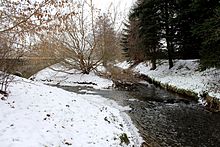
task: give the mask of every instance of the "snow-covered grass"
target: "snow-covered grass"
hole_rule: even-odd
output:
[[[127,61],[122,61],[124,62],[120,62],[114,65],[116,66],[123,69],[126,69],[130,67],[130,63],[129,65]]]
[[[74,69],[68,70],[64,70],[64,68],[58,64],[54,65],[53,64],[52,68],[47,68],[39,72],[33,76],[31,78],[35,80],[36,81],[42,81],[45,83],[54,85],[71,86],[75,86],[79,85],[84,86],[90,86],[97,89],[107,88],[112,86],[113,82],[110,80],[102,78],[98,76],[93,72],[92,72],[89,74],[83,74],[79,71]],[[104,69],[100,67],[100,69],[104,70]],[[66,72],[63,72],[64,71]]]
[[[182,89],[196,93],[199,98],[201,96],[200,95],[205,93],[220,100],[220,71],[219,69],[211,68],[204,71],[200,71],[199,69],[199,65],[198,60],[178,60],[174,61],[174,67],[170,69],[168,67],[168,62],[164,60],[160,60],[158,66],[155,70],[150,70],[151,67],[146,63],[141,63],[137,66],[134,69],[134,71],[147,75],[147,76],[156,81],[158,81],[162,84],[167,85],[178,88],[178,89]],[[125,69],[129,66],[127,62],[127,66],[124,62],[121,67]]]
[[[89,95],[80,95],[62,90],[58,88],[49,86],[36,82],[19,78],[15,78],[15,81],[10,84],[9,89],[9,96],[6,101],[0,100],[0,106],[1,110],[0,117],[0,146],[5,147],[47,147],[56,146],[93,147],[104,147],[113,146],[117,147],[122,146],[127,146],[125,143],[121,143],[121,136],[125,133],[128,137],[130,142],[129,146],[139,146],[142,141],[137,131],[127,115],[122,110],[110,105],[112,104],[102,97]]]

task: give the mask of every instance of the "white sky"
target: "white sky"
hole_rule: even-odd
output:
[[[107,10],[109,6],[111,3],[115,6],[120,6],[121,11],[122,9],[126,9],[130,8],[130,7],[135,0],[93,0],[93,2],[98,8]]]
[[[127,15],[130,9],[130,8],[132,5],[136,0],[93,0],[93,2],[98,9],[102,9],[101,10],[103,13],[107,11],[111,5],[111,9],[116,8],[118,9],[116,10],[120,12],[117,13],[123,13],[123,15]]]
[[[109,6],[113,11],[116,7],[117,13],[117,20],[120,27],[121,22],[125,20],[126,18],[127,20],[127,15],[131,7],[136,0],[93,0],[93,2],[96,8],[100,9],[103,13],[107,12],[109,10]]]

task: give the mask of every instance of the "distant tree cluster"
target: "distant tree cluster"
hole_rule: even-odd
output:
[[[205,68],[210,67],[220,67],[220,0],[137,0],[130,12],[129,19],[125,24],[121,41],[124,52],[130,60],[151,60],[152,64],[152,69],[156,69],[156,59],[169,59],[169,68],[173,68],[173,59],[200,59],[201,67]]]

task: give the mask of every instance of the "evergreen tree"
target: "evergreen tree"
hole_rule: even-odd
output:
[[[204,20],[204,22],[196,26],[193,31],[194,31],[194,34],[202,39],[201,48],[202,46],[201,55],[201,62],[202,68],[211,67],[215,67],[220,68],[220,6],[213,3],[212,6],[216,8],[214,9],[212,9],[211,12],[209,12],[210,17]],[[212,13],[213,11],[213,15]]]
[[[192,8],[192,0],[178,0],[176,4],[176,18],[177,24],[176,28],[177,38],[176,44],[178,45],[178,57],[176,58],[188,59],[192,59],[199,58],[199,51],[201,50],[200,39],[197,37],[193,36],[192,29],[197,23],[198,16],[197,15]]]
[[[176,1],[174,0],[142,0],[137,7],[134,12],[134,16],[138,17],[140,21],[140,29],[139,27],[141,37],[143,37],[143,44],[146,50],[145,51],[147,57],[153,61],[154,65],[159,53],[161,52],[161,45],[160,41],[165,40],[166,44],[167,53],[169,61],[169,68],[173,68],[173,63],[174,53],[177,49],[179,47],[177,43],[178,43],[178,39],[177,35],[178,29],[177,20],[176,13],[177,15],[176,8]]]
[[[122,32],[120,41],[120,45],[122,46],[123,53],[127,59],[128,57],[129,59],[129,52],[128,54],[129,50],[128,44],[129,42],[128,43],[129,31],[129,26],[131,26],[127,23],[124,23],[124,27],[125,27]]]
[[[165,39],[167,52],[167,57],[169,61],[169,68],[173,67],[173,58],[194,59],[201,58],[201,63],[206,66],[214,66],[219,67],[219,37],[219,27],[220,21],[219,16],[220,10],[219,6],[220,4],[219,0],[151,0],[138,0],[132,11],[130,15],[130,21],[136,21],[137,23],[136,27],[133,27],[132,33],[133,31],[136,34],[137,42],[133,43],[133,47],[126,46],[125,50],[132,50],[136,46],[136,51],[144,51],[145,58],[143,59],[151,60],[155,68],[156,59],[159,58],[158,56],[161,51],[161,41]],[[131,33],[127,33],[124,37],[126,44],[130,43],[129,37],[132,36]],[[128,28],[127,32],[131,31]],[[135,29],[139,30],[135,32]]]
[[[138,32],[139,30],[139,37],[144,50],[145,59],[150,60],[151,60],[152,64],[152,69],[155,69],[156,67],[156,59],[158,58],[158,54],[160,45],[160,38],[158,33],[159,31],[159,25],[157,12],[157,8],[156,3],[152,0],[146,0],[142,1],[138,1],[137,6],[135,7],[133,12],[130,17],[139,21]]]
[[[130,19],[128,23],[124,23],[125,29],[124,27],[121,39],[121,45],[123,48],[124,54],[128,59],[130,61],[140,62],[144,60],[144,53],[143,48],[141,42],[141,37],[140,39],[138,30],[139,22],[132,19]]]
[[[176,1],[174,0],[157,0],[158,11],[160,26],[160,30],[161,38],[159,39],[164,39],[166,40],[167,52],[168,52],[169,68],[171,68],[173,67],[173,63],[174,53],[175,52],[177,47],[177,42],[176,33],[178,32],[177,28],[176,15],[177,14],[176,9]]]

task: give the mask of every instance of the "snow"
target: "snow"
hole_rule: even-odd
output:
[[[123,69],[126,69],[130,67],[130,64],[126,61],[122,61],[124,62],[120,62],[115,65],[116,66]]]
[[[158,67],[154,70],[150,70],[150,65],[149,67],[147,63],[142,63],[135,67],[134,71],[147,75],[151,78],[162,83],[163,84],[167,84],[171,86],[173,86],[179,89],[183,89],[188,90],[194,92],[200,97],[201,94],[205,93],[220,100],[220,71],[219,69],[211,68],[204,71],[199,71],[199,64],[198,60],[175,60],[174,63],[174,67],[170,69],[168,67],[168,62],[164,60],[160,60],[159,63]]]
[[[92,72],[89,74],[83,74],[79,71],[74,69],[69,70],[65,69],[61,66],[59,64],[55,64],[57,65],[53,65],[51,68],[47,68],[39,72],[33,76],[31,78],[35,80],[36,81],[42,81],[45,83],[53,85],[72,86],[80,86],[78,85],[86,86],[90,86],[97,89],[103,89],[111,87],[113,83],[111,80],[105,79],[98,76],[93,72]],[[103,67],[99,67],[100,70],[104,70]]]
[[[207,93],[210,96],[214,97],[220,100],[220,70],[215,68],[211,68],[204,71],[199,71],[199,61],[197,60],[175,60],[174,63],[174,67],[170,69],[168,67],[168,62],[164,60],[160,60],[158,63],[156,70],[150,70],[151,67],[149,62],[143,62],[138,65],[133,69],[134,71],[148,76],[154,80],[167,85],[175,87],[179,89],[184,89],[196,93],[199,98],[201,94]],[[124,62],[118,63],[115,65],[123,69],[129,69],[127,68],[131,66],[128,62],[124,61]],[[199,102],[204,103],[202,99],[200,99]]]
[[[9,87],[9,96],[6,101],[0,100],[1,113],[0,114],[0,145],[6,147],[18,147],[20,146],[25,147],[56,146],[93,147],[105,147],[112,146],[110,147],[128,146],[123,143],[122,145],[119,138],[121,134],[126,133],[130,141],[129,146],[139,146],[142,141],[141,137],[139,137],[138,131],[132,123],[129,117],[123,111],[129,108],[121,108],[113,101],[109,101],[99,96],[89,95],[82,95],[65,91],[58,88],[45,85],[41,83],[16,77]]]

